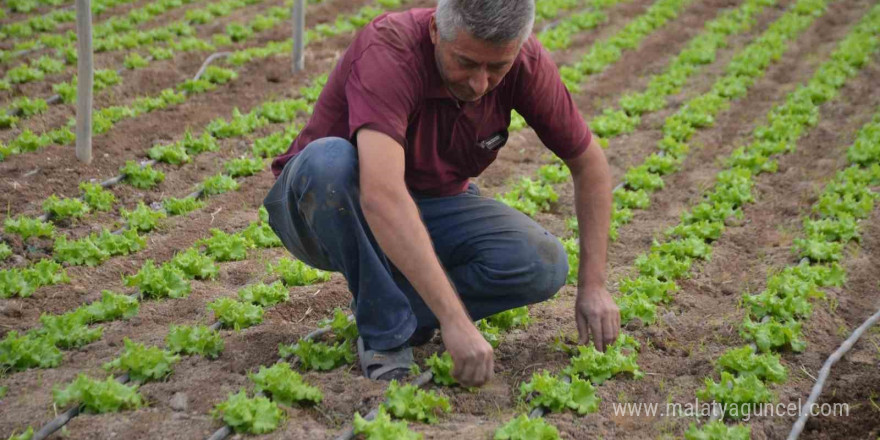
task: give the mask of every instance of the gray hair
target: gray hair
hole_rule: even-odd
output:
[[[435,14],[438,33],[443,40],[448,41],[454,40],[459,30],[464,30],[475,38],[495,44],[504,44],[515,40],[522,42],[531,34],[535,16],[535,0],[438,0]]]

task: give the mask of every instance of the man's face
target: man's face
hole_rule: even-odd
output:
[[[521,47],[520,41],[516,40],[500,45],[491,43],[475,38],[465,31],[460,31],[454,40],[446,41],[439,37],[433,16],[430,28],[431,39],[435,46],[435,55],[437,66],[443,80],[453,96],[462,101],[472,102],[479,99],[497,86],[511,67]]]

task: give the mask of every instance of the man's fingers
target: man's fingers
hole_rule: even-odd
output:
[[[590,337],[590,333],[589,326],[584,317],[578,312],[576,315],[576,322],[578,330],[579,336],[578,345],[585,345],[589,343]]]
[[[461,378],[466,364],[463,360],[457,360],[453,358],[453,367],[452,374],[453,378],[460,381],[459,378]]]
[[[487,366],[488,369],[487,374],[486,380],[487,382],[492,380],[494,376],[494,356],[490,355],[488,359]]]
[[[617,328],[614,327],[614,317],[610,316],[606,316],[602,321],[603,325],[603,331],[604,343],[606,347],[614,343],[617,337]]]
[[[461,376],[456,378],[460,383],[466,386],[473,386],[475,374],[476,374],[476,366],[473,359],[468,359],[464,364],[463,370]]]
[[[598,350],[604,352],[605,350],[605,342],[601,320],[595,319],[590,322],[589,325],[593,338],[594,344]]]

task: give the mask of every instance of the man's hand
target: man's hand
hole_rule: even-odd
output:
[[[579,345],[584,345],[590,342],[591,336],[597,349],[604,352],[606,347],[614,343],[619,335],[620,323],[619,309],[611,296],[605,288],[589,288],[579,286],[575,306],[575,315],[579,336]]]
[[[493,378],[494,374],[494,354],[492,348],[472,322],[466,320],[455,322],[441,327],[443,341],[446,348],[452,357],[454,367],[451,375],[460,383],[465,386],[481,386]]]

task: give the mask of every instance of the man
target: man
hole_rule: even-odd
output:
[[[534,0],[439,0],[438,7],[381,15],[360,32],[332,72],[309,121],[287,152],[272,162],[277,181],[264,201],[272,226],[291,253],[311,266],[344,273],[354,297],[353,307],[360,335],[357,348],[364,375],[376,381],[404,377],[413,361],[411,346],[426,343],[438,328],[454,363],[453,377],[466,386],[480,386],[493,377],[493,350],[474,325],[474,321],[508,309],[547,300],[562,287],[569,269],[563,245],[528,216],[485,196],[467,178],[477,176],[493,161],[506,141],[511,109],[520,112],[546,145],[572,170],[581,241],[581,254],[575,316],[582,345],[592,339],[600,350],[615,340],[619,330],[619,310],[604,286],[611,199],[610,176],[606,159],[580,116],[549,55],[531,34],[534,18]]]

